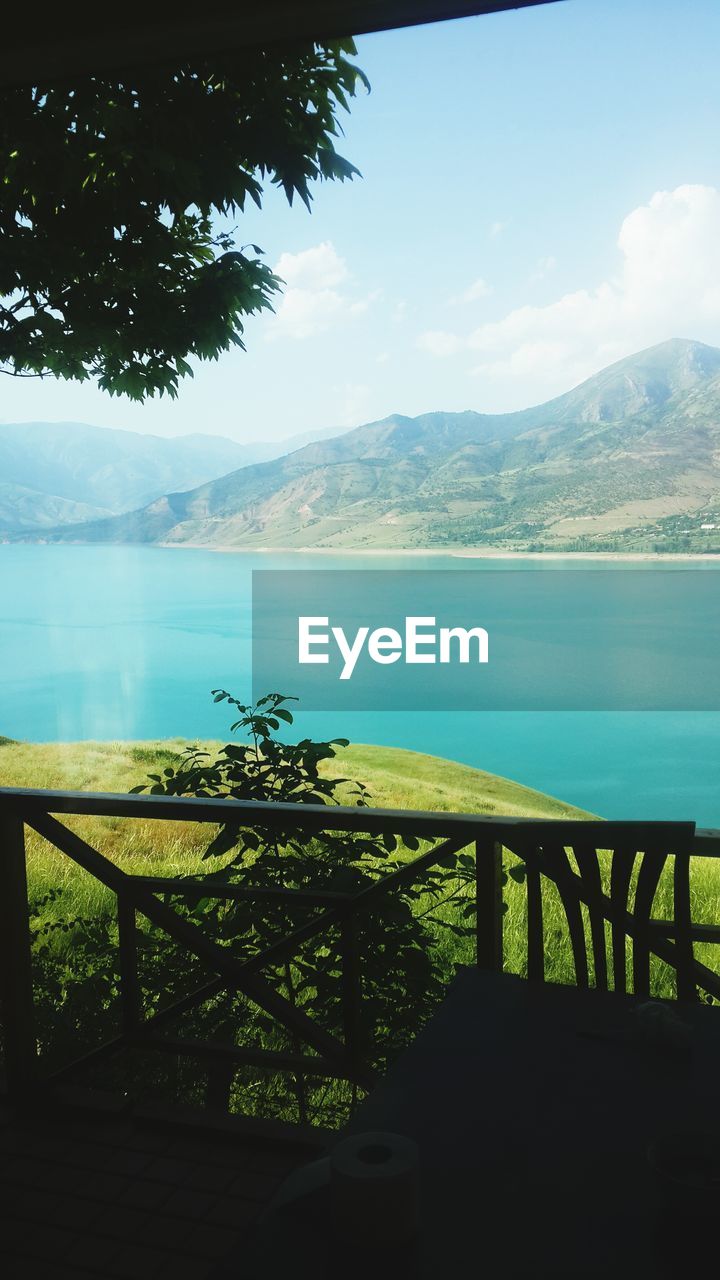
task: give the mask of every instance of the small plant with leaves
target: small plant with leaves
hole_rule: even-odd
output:
[[[467,856],[449,855],[442,864],[425,871],[419,884],[403,884],[379,899],[372,911],[358,918],[359,965],[362,978],[362,1013],[359,1031],[366,1062],[379,1069],[412,1036],[439,1000],[448,976],[446,950],[435,945],[445,928],[456,942],[471,938],[474,926],[468,914],[437,915],[442,901],[467,896],[474,871]],[[327,767],[348,740],[286,742],[279,732],[293,725],[289,696],[272,692],[249,706],[222,689],[212,691],[216,702],[228,702],[237,712],[231,731],[244,734],[245,741],[226,744],[215,757],[193,745],[180,761],[133,790],[159,795],[208,797],[287,804],[337,805],[341,800],[366,807],[370,795],[362,783],[332,774]],[[236,822],[225,822],[203,855],[218,864],[206,876],[259,889],[325,890],[355,894],[401,866],[419,843],[409,836],[401,846],[391,831],[379,836],[331,830],[309,837],[291,820],[264,825],[260,814],[250,822],[245,815]],[[228,900],[208,896],[182,908],[236,956],[245,960],[277,943],[313,915],[302,901]],[[342,1034],[339,930],[331,928],[300,946],[293,959],[263,972],[292,1004],[309,1012],[326,1030]],[[266,1047],[278,1045],[278,1028],[238,998],[222,1016],[224,1029],[243,1039],[252,1036]],[[297,1080],[294,1092],[301,1117],[308,1118],[318,1094]]]
[[[119,984],[116,929],[107,918],[61,913],[64,888],[58,886],[31,900],[29,910],[36,1031],[40,1051],[48,1063],[60,1065],[65,1060],[77,1057],[79,1052],[109,1038],[113,1031],[113,1012],[118,998]]]

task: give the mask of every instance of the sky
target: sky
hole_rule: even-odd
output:
[[[363,173],[354,183],[317,185],[311,214],[270,189],[262,211],[238,216],[239,243],[257,242],[287,285],[275,313],[249,319],[245,333],[247,350],[195,368],[176,400],[154,399],[141,406],[99,391],[93,384],[1,379],[0,421],[72,420],[169,436],[201,431],[251,442],[441,409],[501,412],[543,402],[626,354],[675,336],[720,344],[720,7],[715,0],[563,0],[531,9],[360,37],[357,58],[373,88],[356,98],[338,149]]]

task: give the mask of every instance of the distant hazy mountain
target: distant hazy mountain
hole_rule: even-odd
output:
[[[571,391],[543,405],[512,414],[430,413],[413,419],[396,415],[332,439],[314,442],[286,456],[238,470],[183,493],[171,493],[130,514],[53,533],[57,540],[188,543],[211,546],[321,547],[538,546],[608,545],[609,537],[624,544],[650,535],[692,538],[720,501],[720,350],[687,340],[673,340],[618,362]]]
[[[0,530],[35,530],[54,527],[60,524],[81,522],[91,520],[102,514],[100,509],[60,497],[39,493],[34,490],[0,480]]]
[[[149,502],[169,488],[191,487],[244,464],[245,456],[243,446],[222,437],[194,435],[170,439],[76,423],[34,423],[0,424],[0,523],[4,528],[39,526],[86,519],[94,515],[128,511]]]
[[[135,510],[171,490],[189,489],[242,466],[277,456],[307,443],[308,435],[271,442],[243,444],[221,436],[197,434],[167,438],[76,423],[29,423],[0,424],[0,531],[40,529]]]

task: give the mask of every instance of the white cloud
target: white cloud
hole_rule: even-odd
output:
[[[364,314],[372,305],[377,300],[382,296],[382,289],[377,289],[364,297],[350,304],[349,309],[349,314],[354,315]]]
[[[446,357],[464,349],[466,343],[456,335],[444,331],[434,330],[422,333],[417,340],[418,347],[437,357]]]
[[[346,263],[329,240],[296,254],[284,252],[272,270],[285,281],[286,286],[274,317],[269,321],[265,336],[270,340],[285,338],[301,340],[326,331],[329,327],[367,310],[377,296],[377,292],[362,298],[353,298],[351,276]]]
[[[347,280],[349,273],[345,262],[337,253],[331,241],[326,241],[314,247],[295,254],[286,252],[282,254],[273,269],[286,283],[288,287],[312,290],[321,290],[331,288],[340,284]]]
[[[716,343],[720,342],[720,190],[706,185],[683,185],[672,191],[660,191],[625,217],[616,240],[622,258],[618,274],[593,288],[581,288],[543,306],[521,305],[499,320],[481,325],[465,335],[435,331],[421,335],[417,345],[440,358],[464,349],[478,358],[473,372],[484,380],[483,407],[517,408],[565,390],[613,360],[676,335]]]
[[[556,269],[557,265],[557,260],[553,255],[539,258],[530,277],[530,283],[538,282],[544,279]]]
[[[488,233],[491,238],[497,238],[505,229],[507,225],[504,221],[494,221],[489,225]]]
[[[483,278],[479,277],[466,289],[461,293],[451,297],[448,301],[449,305],[454,305],[474,302],[491,295],[493,291],[492,288]]]

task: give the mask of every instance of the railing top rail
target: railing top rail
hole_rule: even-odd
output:
[[[119,793],[96,793],[9,787],[0,789],[0,815],[10,813],[32,820],[32,814],[87,815],[254,825],[281,831],[288,827],[313,832],[336,830],[377,834],[390,831],[398,836],[411,835],[422,837],[453,836],[501,841],[503,836],[529,829],[536,836],[544,832],[555,837],[561,829],[568,842],[593,835],[612,847],[623,842],[641,849],[643,841],[688,841],[694,835],[693,851],[704,856],[720,856],[720,830],[696,831],[693,823],[653,821],[616,821],[569,819],[541,819],[461,813],[295,803],[287,803]]]
[[[720,856],[720,829],[716,828],[696,828],[693,848],[693,852],[698,855],[711,857]]]

